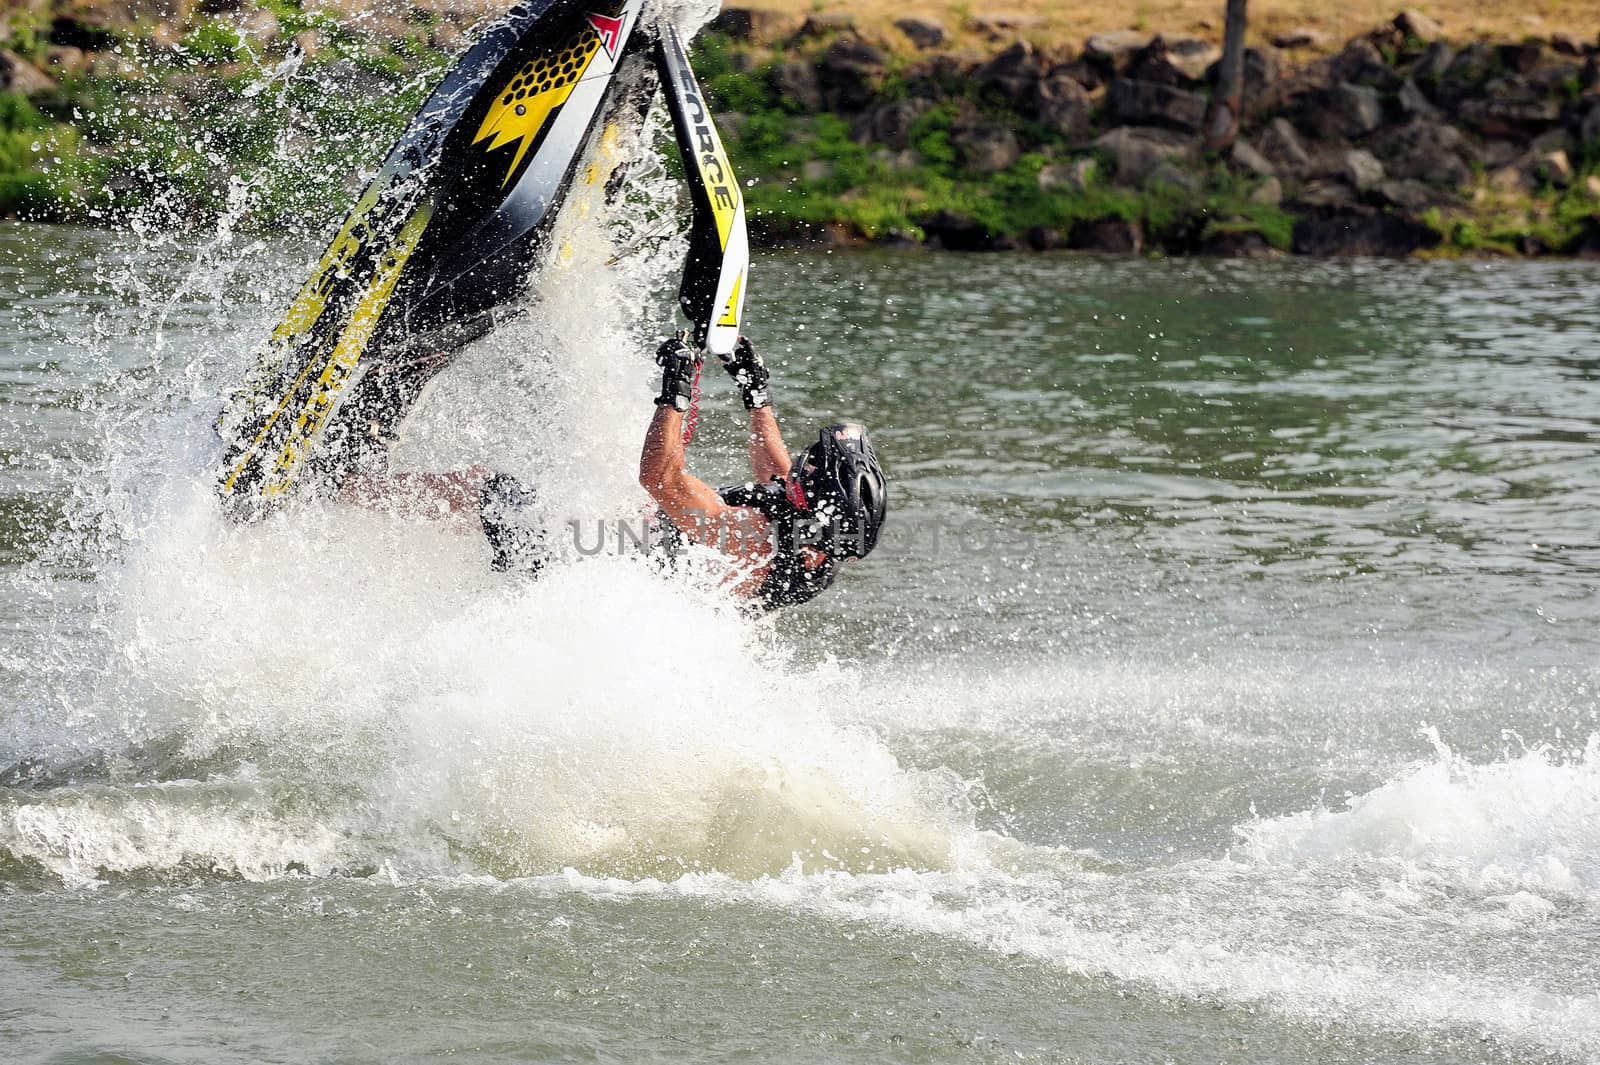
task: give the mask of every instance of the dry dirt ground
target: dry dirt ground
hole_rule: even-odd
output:
[[[891,28],[894,21],[909,14],[936,19],[956,41],[985,42],[990,35],[972,30],[975,22],[1008,20],[1016,27],[999,35],[1030,37],[1037,43],[1064,42],[1078,46],[1089,33],[1120,29],[1189,34],[1221,40],[1224,0],[1133,0],[1125,5],[1079,0],[996,0],[992,3],[926,0],[725,0],[725,6],[743,6],[804,16],[816,13],[851,16],[858,28],[899,48],[905,40]],[[1460,41],[1481,38],[1503,40],[1566,33],[1583,42],[1594,43],[1600,33],[1600,0],[1439,0],[1429,3],[1410,3],[1405,0],[1255,0],[1249,6],[1252,39],[1265,41],[1289,29],[1308,28],[1326,35],[1328,46],[1336,49],[1353,36],[1389,21],[1404,7],[1413,7],[1441,23],[1449,39]]]

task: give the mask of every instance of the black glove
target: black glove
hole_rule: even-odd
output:
[[[671,406],[680,412],[688,410],[692,400],[694,380],[699,362],[698,358],[681,336],[676,336],[665,341],[658,347],[655,358],[663,370],[661,392],[654,402],[659,406]]]
[[[768,389],[769,373],[762,358],[755,350],[747,338],[740,335],[732,352],[718,357],[739,388],[746,410],[752,410],[770,406],[771,402]]]

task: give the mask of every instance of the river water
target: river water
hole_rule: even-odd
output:
[[[179,240],[9,225],[0,242],[0,1058],[17,1063],[646,1061],[1600,1062],[1600,540],[1600,267],[1569,263],[1220,262],[774,250],[757,257],[748,309],[793,447],[833,415],[868,421],[892,474],[892,536],[827,597],[770,621],[744,619],[695,567],[671,581],[627,550],[567,558],[536,584],[488,572],[482,538],[438,522],[312,506],[245,529],[219,519],[208,490],[219,401],[309,265],[315,243],[231,235]],[[583,235],[527,314],[469,351],[423,402],[401,448],[417,469],[487,463],[539,482],[554,523],[578,521],[576,546],[641,509],[633,468],[649,409],[652,340],[669,327],[672,245],[605,269],[606,241]],[[710,375],[693,465],[711,480],[738,478],[743,434],[730,388]]]

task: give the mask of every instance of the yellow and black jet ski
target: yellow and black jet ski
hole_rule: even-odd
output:
[[[492,330],[496,314],[523,293],[543,256],[554,219],[603,122],[641,121],[659,89],[667,100],[689,182],[693,221],[680,301],[700,344],[715,353],[730,352],[739,331],[749,258],[742,195],[677,32],[643,0],[527,0],[490,25],[434,91],[396,143],[266,343],[217,424],[224,445],[217,490],[230,517],[250,521],[300,493],[330,485],[386,449],[422,389],[464,344]]]

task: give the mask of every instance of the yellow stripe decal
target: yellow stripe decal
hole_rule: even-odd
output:
[[[339,358],[343,348],[352,368],[360,356],[404,266],[431,217],[432,205],[425,204],[406,222],[393,246],[380,257],[378,269],[329,359],[328,368]],[[289,384],[276,408],[246,449],[224,483],[223,490],[231,493],[238,480],[256,457],[257,451],[317,364],[317,360],[311,358],[294,380]],[[360,342],[351,359],[346,343],[353,340]],[[303,411],[294,429],[297,434],[306,421],[307,413]],[[364,322],[365,328],[358,338],[352,336],[357,324]],[[330,379],[326,368],[318,385]],[[279,494],[284,486],[272,491],[263,490],[264,494]],[[291,433],[289,446],[293,447],[295,434]]]
[[[403,226],[394,243],[383,255],[376,270],[299,415],[284,447],[274,462],[262,489],[263,496],[277,496],[288,488],[294,472],[335,407],[344,387],[359,361],[394,290],[400,276],[431,218],[431,204],[423,204]]]
[[[339,233],[325,252],[316,269],[302,287],[284,318],[274,331],[271,341],[276,345],[287,344],[311,328],[324,310],[327,298],[338,279],[346,270],[363,245],[363,240],[352,233],[374,204],[387,182],[375,181],[368,188],[361,199],[351,211]]]

